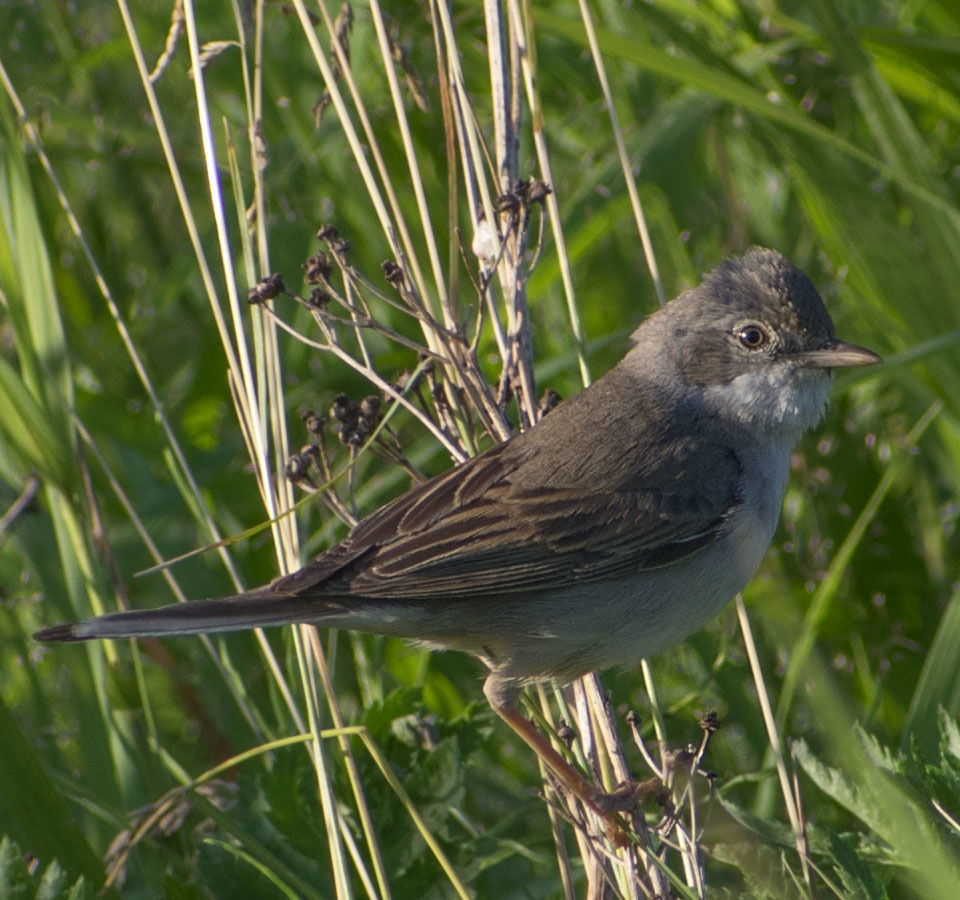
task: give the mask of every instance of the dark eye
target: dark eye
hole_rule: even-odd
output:
[[[759,349],[768,343],[768,337],[766,332],[762,326],[752,323],[739,327],[735,332],[736,336],[740,344],[744,347],[750,350]]]

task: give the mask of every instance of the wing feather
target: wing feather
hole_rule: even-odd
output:
[[[635,412],[604,424],[626,430],[612,448],[596,437],[595,424],[575,418],[580,395],[557,408],[537,427],[410,491],[357,525],[348,537],[298,572],[275,581],[271,590],[313,595],[441,602],[444,597],[519,594],[617,578],[643,569],[670,564],[694,552],[716,536],[737,505],[741,465],[731,448],[697,439],[695,428],[678,435]],[[643,448],[637,461],[624,465],[623,447]],[[555,456],[566,461],[566,469],[551,463],[555,441],[569,444]],[[589,477],[600,486],[592,489],[583,483]]]

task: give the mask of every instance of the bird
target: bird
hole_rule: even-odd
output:
[[[716,615],[752,578],[775,532],[795,444],[822,419],[836,369],[882,363],[873,351],[837,339],[830,315],[810,278],[776,251],[755,247],[742,256],[725,259],[693,287],[647,317],[632,334],[630,349],[617,365],[580,393],[556,406],[535,425],[405,493],[358,523],[345,539],[271,584],[234,596],[110,614],[37,631],[37,641],[56,642],[143,636],[160,637],[302,623],[408,638],[416,643],[473,654],[487,667],[483,692],[494,711],[528,743],[567,787],[586,803],[603,812],[602,793],[575,770],[516,708],[524,685],[549,680],[563,684],[590,672],[629,665],[681,641]]]

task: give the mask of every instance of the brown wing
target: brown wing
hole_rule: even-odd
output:
[[[737,504],[736,488],[741,474],[738,458],[726,447],[662,428],[631,410],[606,426],[615,433],[615,441],[598,440],[590,422],[581,422],[576,415],[579,397],[558,408],[539,426],[410,491],[360,523],[344,541],[316,558],[303,569],[274,583],[272,589],[279,592],[403,599],[416,599],[520,593],[619,577],[632,571],[667,564],[694,552],[713,538]]]

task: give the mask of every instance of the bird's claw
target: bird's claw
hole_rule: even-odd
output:
[[[610,792],[597,792],[592,804],[596,810],[602,814],[606,814],[618,812],[629,812],[636,808],[648,797],[654,797],[662,808],[669,804],[669,792],[659,778],[654,777],[645,781],[635,782],[624,782],[620,784]]]

